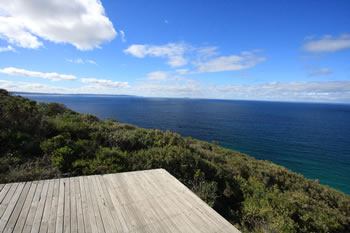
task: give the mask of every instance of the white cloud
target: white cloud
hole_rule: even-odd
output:
[[[323,68],[318,71],[313,72],[309,73],[309,76],[317,76],[328,75],[334,72],[333,71],[333,70],[327,68]]]
[[[226,56],[217,57],[205,62],[198,62],[194,64],[199,68],[195,71],[199,73],[204,72],[212,72],[229,71],[240,70],[250,68],[261,62],[265,61],[265,58],[256,56],[253,52],[246,52],[246,51],[241,53],[241,56],[236,55]]]
[[[211,46],[213,47],[202,47],[197,49],[197,59],[200,61],[207,60],[209,58],[219,54],[217,50],[217,47]]]
[[[8,52],[9,51],[16,52],[16,51],[12,46],[8,45],[7,47],[0,47],[0,52]]]
[[[48,85],[39,83],[17,82],[5,80],[0,80],[0,88],[5,89],[9,91],[23,92],[40,93],[46,93],[69,94],[128,94],[127,90],[112,88],[105,88],[101,86],[97,85],[89,85],[76,88],[69,88],[60,86],[52,85]]]
[[[0,39],[4,39],[8,41],[10,43],[20,47],[26,48],[30,48],[32,49],[37,48],[43,45],[38,39],[38,38],[28,31],[22,22],[22,20],[12,17],[6,17],[0,16]],[[3,3],[2,1],[0,4]]]
[[[97,64],[94,60],[87,59],[86,62],[94,65],[98,65]]]
[[[67,61],[71,63],[84,64],[84,63],[83,59],[79,58],[75,58],[77,59],[67,59]]]
[[[54,73],[45,73],[20,69],[12,67],[8,67],[6,68],[0,69],[0,73],[1,73],[9,75],[17,76],[34,77],[48,79],[55,81],[62,80],[73,80],[78,79],[73,75],[62,74]]]
[[[160,57],[166,58],[168,59],[167,64],[168,64],[172,67],[180,67],[186,65],[188,62],[184,55],[188,47],[185,44],[181,43],[175,44],[177,43],[167,43],[169,44],[159,46],[153,45],[146,45],[148,44],[143,45],[137,44],[129,46],[128,48],[124,50],[125,53],[130,54],[136,57],[140,58],[144,58],[145,56]]]
[[[118,31],[120,32],[120,34],[122,42],[126,42],[125,33],[123,30]]]
[[[176,69],[177,72],[181,74],[190,73],[215,72],[225,71],[240,70],[250,68],[261,62],[265,61],[264,57],[255,55],[255,53],[261,52],[261,50],[245,51],[241,52],[241,55],[221,56],[217,57],[218,54],[217,47],[201,47],[197,48],[183,43],[167,43],[169,44],[159,46],[155,45],[139,44],[133,44],[123,51],[127,54],[130,54],[138,58],[143,58],[147,56],[156,57],[163,57],[168,59],[167,64],[174,68],[182,67],[189,64],[189,61],[193,60],[190,64],[196,66],[196,71],[190,71],[188,68]]]
[[[350,99],[350,81],[313,82],[272,82],[263,84],[251,85],[228,85],[218,86],[201,83],[192,80],[192,81],[177,83],[178,78],[170,83],[162,84],[149,81],[131,87],[126,83],[120,85],[120,82],[105,80],[87,79],[84,83],[93,84],[76,88],[71,88],[35,83],[16,82],[5,80],[0,80],[0,87],[12,91],[31,92],[54,93],[77,94],[75,93],[100,94],[130,94],[147,96],[178,97],[208,98],[225,99],[259,100],[296,101],[319,102],[338,102],[349,103]],[[111,82],[115,83],[111,87]]]
[[[222,86],[210,85],[206,85],[193,81],[194,82],[182,83],[178,83],[174,82],[166,85],[165,84],[149,83],[142,83],[132,88],[132,90],[147,96],[181,97],[205,98],[226,99],[258,100],[285,101],[296,101],[319,102],[350,102],[350,81],[317,82],[286,82],[284,83],[276,82],[254,85],[226,85]]]
[[[177,72],[180,74],[187,74],[189,70],[187,69],[176,69],[176,73]]]
[[[167,72],[159,71],[154,71],[156,72],[152,72],[148,74],[146,78],[147,80],[160,81],[164,81],[168,79],[168,74]]]
[[[97,64],[95,61],[91,60],[88,59],[84,60],[81,58],[77,58],[75,59],[66,59],[66,61],[72,63],[83,64],[87,63],[95,65]]]
[[[125,89],[130,87],[128,83],[129,82],[121,82],[109,80],[100,79],[92,78],[83,78],[79,80],[81,81],[81,82],[90,84],[94,84],[93,88],[94,87],[99,88],[118,89]]]
[[[10,43],[20,47],[29,48],[37,48],[43,45],[39,38],[51,41],[57,43],[70,43],[80,50],[88,50],[98,47],[102,42],[112,40],[117,34],[112,23],[105,15],[104,9],[100,0],[62,0],[58,1],[50,0],[37,0],[33,1],[23,0],[0,0],[0,8],[4,13],[0,15],[0,38],[6,40]]]
[[[333,38],[332,36],[328,35],[323,36],[323,38],[319,40],[314,40],[309,42],[304,45],[303,49],[308,52],[334,52],[350,48],[350,36],[349,34],[346,34],[339,36],[339,38]]]
[[[10,81],[6,80],[0,80],[0,88],[5,89],[9,91],[26,92],[46,93],[69,93],[69,89],[67,88],[37,83],[19,82]]]
[[[279,82],[274,82],[258,85],[230,85],[219,87],[214,87],[213,92],[215,95],[215,91],[220,92],[216,95],[220,95],[223,97],[233,97],[237,99],[245,99],[268,100],[302,101],[316,101],[345,102],[350,101],[350,81],[333,81],[331,82],[287,82],[283,83]]]

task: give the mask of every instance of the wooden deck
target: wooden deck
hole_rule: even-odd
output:
[[[103,175],[86,176],[18,183],[0,184],[0,232],[38,232],[43,233],[64,232],[79,233],[77,232],[92,233],[126,232],[155,233],[181,232],[189,233],[239,232],[239,231],[166,171],[162,169]]]

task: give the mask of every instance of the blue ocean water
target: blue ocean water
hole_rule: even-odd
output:
[[[217,141],[221,146],[248,154],[258,159],[267,160],[286,167],[311,179],[319,179],[320,183],[325,184],[350,194],[350,105],[275,102],[241,101],[194,99],[147,98],[124,96],[87,96],[65,95],[41,95],[23,94],[21,95],[38,101],[53,102],[61,103],[72,109],[81,113],[91,113],[103,119],[112,117],[121,122],[133,124],[145,128],[154,128],[176,132],[184,136],[190,136],[197,139],[208,141]]]

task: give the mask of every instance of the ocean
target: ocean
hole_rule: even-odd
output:
[[[209,142],[216,141],[223,147],[239,151],[261,160],[267,160],[286,167],[311,179],[318,179],[320,183],[324,184],[350,194],[350,105],[342,104],[302,103],[223,100],[195,99],[153,98],[126,96],[65,95],[26,94],[20,95],[39,101],[61,103],[78,112],[94,114],[103,120],[112,117],[120,122],[133,124],[140,127],[173,131],[183,136],[188,136]]]

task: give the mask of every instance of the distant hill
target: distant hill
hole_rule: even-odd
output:
[[[186,185],[200,197],[243,232],[350,232],[350,196],[306,178],[283,167],[267,161],[260,161],[238,152],[222,148],[218,145],[180,136],[172,132],[139,128],[132,125],[120,123],[113,119],[103,121],[92,115],[77,113],[58,103],[37,103],[32,100],[11,94],[4,90],[0,90],[0,183],[80,175],[99,174],[158,168],[164,168]]]

